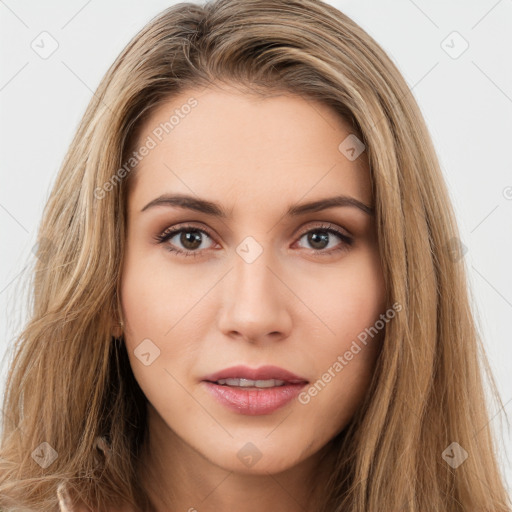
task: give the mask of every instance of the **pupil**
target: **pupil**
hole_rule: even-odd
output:
[[[320,243],[320,246],[324,241],[327,245],[328,243],[328,233],[324,231],[318,231],[320,232],[315,232],[308,235],[309,242],[313,247],[318,249],[321,248],[325,248],[325,246],[323,247],[316,247],[316,243]],[[324,240],[319,240],[321,238]]]
[[[201,234],[197,231],[188,231],[182,233],[180,242],[182,243],[185,248],[191,250],[195,249],[200,246],[201,240]],[[198,242],[195,246],[194,242]]]

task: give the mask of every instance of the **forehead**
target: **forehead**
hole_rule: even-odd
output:
[[[365,151],[356,160],[350,160],[340,149],[340,144],[352,133],[348,124],[327,105],[289,93],[283,93],[269,97],[262,97],[232,89],[212,88],[188,90],[158,106],[140,128],[136,149],[146,145],[151,148],[139,162],[130,194],[131,203],[142,208],[148,201],[165,192],[180,192],[223,201],[229,208],[229,199],[241,201],[255,211],[265,203],[292,202],[305,196],[309,199],[337,193],[350,195],[367,204],[371,204],[371,184]]]

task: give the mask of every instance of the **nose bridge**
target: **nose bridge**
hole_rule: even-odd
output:
[[[247,237],[237,246],[233,264],[233,269],[225,282],[220,327],[226,334],[236,332],[244,337],[254,339],[276,332],[283,333],[288,330],[290,322],[282,292],[279,288],[283,286],[273,273],[279,273],[279,269],[275,268],[275,259],[268,243],[265,248],[252,237]]]
[[[246,308],[268,308],[275,307],[278,299],[277,295],[279,291],[275,289],[276,281],[274,274],[270,271],[269,267],[275,266],[275,259],[271,253],[270,244],[267,243],[265,248],[252,237],[246,237],[239,245],[236,249],[236,255],[234,259],[234,268],[232,274],[232,281],[230,287],[230,293],[235,298],[237,298],[239,303]]]

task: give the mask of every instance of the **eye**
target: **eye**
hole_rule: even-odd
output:
[[[201,246],[204,241],[204,235],[212,241],[212,237],[208,231],[189,225],[183,226],[183,225],[167,229],[155,237],[156,241],[161,244],[172,241],[173,238],[176,238],[175,242],[166,244],[166,249],[170,251],[187,257],[189,256],[196,257],[201,255]],[[353,243],[353,239],[331,225],[326,225],[322,225],[306,231],[300,236],[299,241],[305,237],[313,252],[323,256],[327,256],[333,253],[344,250],[348,250]],[[342,243],[333,248],[328,246],[334,234]],[[202,251],[211,247],[202,247]],[[176,244],[181,244],[181,248],[176,246]]]
[[[305,237],[308,244],[312,247],[313,251],[322,255],[323,256],[327,256],[342,250],[348,250],[353,243],[353,239],[331,225],[321,225],[321,226],[310,229],[302,234],[298,241]],[[333,234],[343,242],[337,246],[329,248],[329,244],[332,239]],[[328,248],[331,250],[324,250]]]
[[[166,248],[171,252],[174,252],[186,256],[196,257],[201,254],[198,250],[203,242],[202,235],[205,235],[211,239],[210,235],[206,230],[191,226],[178,226],[180,227],[168,229],[156,237],[156,241],[162,244],[175,238],[182,245],[183,249],[177,248],[168,243]]]

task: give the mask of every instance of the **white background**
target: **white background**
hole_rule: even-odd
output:
[[[512,314],[512,160],[510,150],[512,143],[512,0],[435,0],[342,0],[328,2],[354,19],[385,49],[403,74],[423,112],[438,152],[458,218],[462,243],[468,248],[465,256],[477,318],[505,409],[492,408],[491,414],[494,428],[503,427],[498,454],[511,492],[512,487],[511,436],[506,420],[512,409],[512,338],[508,321]],[[42,210],[66,150],[85,108],[104,73],[131,38],[157,13],[176,2],[159,0],[143,1],[55,0],[43,2],[17,0],[0,0],[0,247],[0,391],[3,395],[7,364],[7,350],[23,323],[25,311],[20,296],[21,272],[31,257]],[[58,48],[49,58],[43,59],[30,47],[42,31],[47,31],[58,43]],[[452,46],[452,54],[463,47],[452,31],[458,32],[470,46],[457,59],[449,55],[447,46]]]

